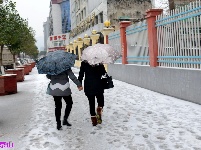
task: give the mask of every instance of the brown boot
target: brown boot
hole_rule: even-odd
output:
[[[97,120],[96,116],[91,116],[92,125],[95,126],[97,125]]]
[[[100,125],[102,122],[102,111],[103,111],[102,107],[97,107],[97,121]]]

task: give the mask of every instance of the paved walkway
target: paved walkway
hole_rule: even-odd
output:
[[[115,88],[105,91],[105,105],[104,110],[103,123],[95,127],[91,125],[87,98],[82,91],[78,91],[75,85],[71,82],[72,95],[74,103],[72,111],[69,120],[73,126],[71,127],[64,127],[62,131],[57,131],[54,115],[54,103],[53,98],[45,93],[49,81],[44,75],[38,75],[35,67],[30,75],[27,75],[24,82],[18,83],[18,93],[0,97],[0,141],[13,141],[15,150],[103,150],[201,150],[201,105],[191,103],[171,97],[160,94],[144,89],[120,81],[114,80]],[[73,69],[76,74],[80,70]],[[62,115],[65,107],[63,104]]]

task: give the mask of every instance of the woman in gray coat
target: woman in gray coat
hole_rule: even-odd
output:
[[[73,103],[71,94],[72,94],[70,87],[69,80],[69,78],[76,84],[79,90],[81,90],[83,89],[82,85],[75,75],[74,74],[71,69],[69,69],[63,72],[58,75],[46,75],[48,79],[50,79],[51,80],[48,86],[47,90],[47,94],[52,95],[54,99],[55,103],[55,114],[57,125],[57,129],[60,130],[62,129],[61,122],[60,118],[61,118],[62,99],[62,98],[64,99],[66,103],[66,107],[63,121],[63,125],[71,126],[71,124],[67,120],[71,111],[72,105]]]

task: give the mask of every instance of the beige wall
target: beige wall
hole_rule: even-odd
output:
[[[2,60],[4,66],[5,65],[9,65],[13,63],[14,62],[13,57],[14,56],[10,53],[10,49],[9,51],[6,47],[4,47],[2,56],[3,62]]]
[[[181,6],[189,4],[190,2],[197,1],[195,0],[174,0],[175,5],[177,6]]]
[[[146,11],[147,10],[151,8],[152,8],[151,0],[145,0],[142,2],[141,2],[138,0],[123,0],[119,1],[113,0],[108,0],[107,6],[108,10],[107,8],[108,19],[109,18],[111,22],[111,25],[115,25],[116,28],[120,27],[119,26],[119,22],[118,18],[122,16],[127,16],[131,18],[133,18],[133,20],[129,20],[134,22],[137,20],[135,19],[140,19],[144,18]]]

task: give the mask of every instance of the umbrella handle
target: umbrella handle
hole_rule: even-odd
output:
[[[106,72],[104,76],[103,74],[104,77],[109,77],[109,76]]]

